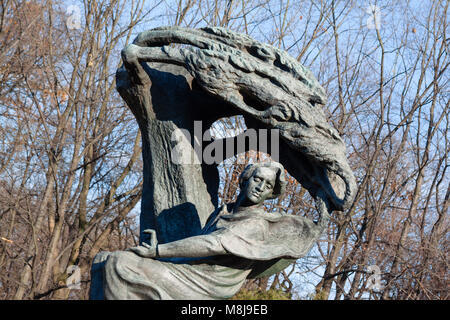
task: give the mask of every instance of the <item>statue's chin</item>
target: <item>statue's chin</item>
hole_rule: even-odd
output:
[[[254,205],[260,204],[262,201],[263,200],[259,197],[255,196],[251,194],[248,197],[249,202],[253,204]]]

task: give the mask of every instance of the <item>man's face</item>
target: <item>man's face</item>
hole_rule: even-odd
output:
[[[259,167],[254,171],[252,176],[247,181],[246,187],[243,191],[245,196],[250,202],[254,204],[258,204],[262,202],[272,195],[272,194],[276,179],[276,170],[269,167]]]

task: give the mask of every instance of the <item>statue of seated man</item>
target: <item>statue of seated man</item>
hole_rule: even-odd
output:
[[[223,205],[211,214],[200,235],[158,245],[155,230],[145,230],[150,236],[150,242],[123,251],[99,253],[94,260],[92,271],[91,299],[135,299],[139,300],[152,299],[226,299],[237,293],[250,273],[271,261],[282,259],[296,259],[307,253],[320,235],[323,228],[323,223],[318,223],[304,217],[264,211],[263,204],[266,199],[273,199],[285,192],[286,182],[284,169],[281,164],[273,162],[249,164],[240,176],[239,182],[241,191],[235,203]]]

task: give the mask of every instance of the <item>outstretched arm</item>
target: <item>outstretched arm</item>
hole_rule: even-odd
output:
[[[218,238],[213,235],[203,235],[191,237],[176,241],[159,245],[157,243],[155,230],[148,229],[143,232],[151,235],[151,239],[150,244],[145,243],[141,246],[126,249],[132,251],[142,257],[150,258],[159,257],[163,258],[178,257],[184,257],[189,258],[194,257],[204,257],[227,254],[227,252],[218,239]]]
[[[158,245],[158,253],[160,257],[205,257],[226,254],[227,252],[223,247],[219,240],[213,235],[202,235],[200,236],[196,236],[164,244]]]

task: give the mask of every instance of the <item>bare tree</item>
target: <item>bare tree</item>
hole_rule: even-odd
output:
[[[0,199],[0,296],[4,299],[87,299],[90,264],[97,251],[123,249],[135,244],[137,225],[133,209],[139,201],[141,193],[141,165],[140,137],[134,118],[116,92],[114,74],[120,63],[120,50],[140,31],[162,25],[178,25],[190,27],[220,26],[244,33],[285,50],[313,72],[327,91],[329,99],[324,111],[346,142],[348,158],[358,181],[358,192],[350,211],[334,213],[328,231],[313,250],[311,255],[272,277],[249,282],[246,288],[279,289],[295,297],[295,290],[311,283],[316,287],[311,297],[318,299],[448,299],[448,213],[450,192],[449,169],[449,42],[448,1],[376,1],[371,4],[352,0],[308,1],[276,0],[146,0],[129,2],[121,0],[79,1],[70,9],[60,1],[20,1],[4,0],[0,8]],[[264,160],[267,155],[249,152],[221,164],[221,203],[233,201],[238,189],[238,176],[247,162]],[[267,204],[266,210],[283,210],[313,218],[317,217],[311,199],[298,182],[291,178],[285,198]],[[234,117],[217,122],[218,132],[246,130],[241,117]],[[80,267],[83,290],[71,290],[67,286],[72,266]],[[379,287],[372,287],[372,279],[379,279]],[[295,276],[301,271],[303,281]]]

